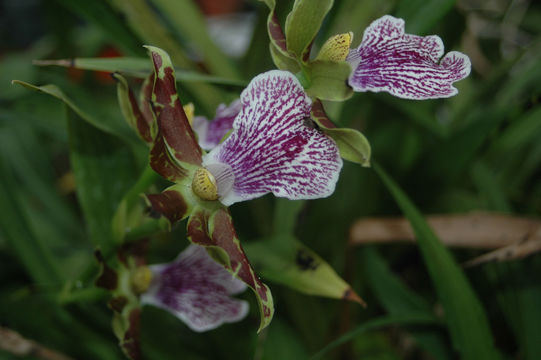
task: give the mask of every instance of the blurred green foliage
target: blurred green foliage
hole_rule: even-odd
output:
[[[269,281],[276,304],[275,319],[264,333],[256,334],[259,315],[251,293],[242,294],[252,305],[249,319],[202,334],[191,332],[183,323],[162,310],[148,307],[143,311],[141,335],[145,359],[307,359],[314,355],[332,359],[452,359],[461,356],[478,359],[511,358],[534,360],[541,356],[541,256],[535,255],[506,263],[488,264],[465,270],[456,265],[479,254],[478,250],[444,250],[420,214],[443,214],[482,210],[537,217],[541,215],[541,13],[541,5],[532,1],[378,1],[336,0],[315,42],[315,49],[333,34],[354,31],[353,47],[359,45],[363,30],[371,21],[386,13],[405,18],[407,32],[441,35],[447,50],[461,50],[469,55],[474,66],[470,77],[456,84],[460,94],[450,99],[417,102],[398,99],[386,94],[359,93],[344,103],[325,103],[329,115],[337,124],[362,130],[370,142],[378,171],[346,162],[335,193],[329,198],[306,202],[300,209],[289,210],[270,196],[231,207],[239,236],[245,244],[280,232],[282,225],[334,267],[370,305],[365,309],[356,304],[308,296]],[[110,325],[111,312],[106,305],[106,294],[93,286],[98,267],[92,255],[95,248],[111,246],[110,217],[146,165],[146,150],[127,129],[118,107],[114,82],[92,72],[32,65],[32,60],[99,56],[105,49],[114,48],[126,56],[144,56],[142,45],[146,43],[166,48],[179,68],[246,83],[255,75],[273,68],[266,28],[268,10],[264,3],[252,1],[241,4],[256,15],[254,34],[246,55],[236,60],[228,59],[207,36],[203,17],[190,1],[142,0],[135,1],[3,0],[0,8],[0,324],[42,345],[77,359],[123,359]],[[349,225],[362,216],[407,215],[419,237],[419,245],[347,246]],[[200,81],[178,82],[183,103],[193,101],[201,114],[212,115],[216,104],[238,97],[240,87]],[[182,224],[169,233],[156,234],[150,244],[149,262],[169,262],[187,243]],[[69,108],[57,100],[9,83],[14,79],[40,85],[55,84],[74,104]],[[293,1],[278,1],[276,12],[284,25]],[[480,318],[472,328],[459,323],[466,317]],[[9,352],[0,350],[0,359],[17,359]],[[497,354],[483,352],[494,343]],[[286,213],[289,220],[281,219],[275,208]]]

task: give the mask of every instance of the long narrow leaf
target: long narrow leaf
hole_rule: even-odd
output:
[[[438,324],[437,320],[432,316],[430,316],[425,313],[413,313],[415,312],[403,315],[391,315],[378,318],[367,322],[344,334],[327,345],[322,349],[311,357],[311,360],[321,359],[323,355],[327,354],[331,350],[365,332],[378,329],[384,327],[396,325],[415,325]]]
[[[390,269],[381,255],[372,247],[363,248],[362,264],[369,283],[381,305],[392,315],[406,315],[412,312],[425,312],[430,315],[432,311],[430,304],[421,297],[406,286]],[[427,350],[434,358],[443,360],[451,358],[445,339],[438,332],[434,332],[433,329],[413,328],[409,332],[411,333],[420,346]]]
[[[432,280],[444,309],[446,319],[454,346],[463,359],[498,359],[499,355],[494,346],[490,328],[483,308],[467,279],[448,251],[440,242],[421,214],[407,196],[379,165],[375,165],[374,168],[381,179],[391,193],[401,209],[410,222],[417,238],[418,244]]]
[[[118,57],[114,58],[81,58],[50,60],[38,60],[34,61],[34,65],[47,66],[59,66],[87,70],[113,72],[119,72],[131,76],[139,78],[145,78],[152,69],[152,65],[148,58],[126,57]],[[179,82],[202,82],[232,86],[246,86],[248,82],[241,80],[209,75],[194,71],[175,68],[176,80]]]

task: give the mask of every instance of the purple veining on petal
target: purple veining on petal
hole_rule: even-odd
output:
[[[387,15],[376,20],[365,30],[362,41],[358,49],[352,49],[347,59],[354,69],[349,78],[349,83],[355,91],[371,91],[376,92],[385,91],[395,96],[408,99],[424,99],[450,97],[459,92],[452,84],[466,77],[470,74],[471,64],[469,58],[464,54],[454,51],[448,53],[440,60],[444,52],[444,47],[440,38],[436,35],[428,36],[421,36],[405,34],[404,27],[404,20]]]
[[[206,150],[210,150],[219,144],[222,139],[232,128],[233,122],[240,111],[242,107],[240,100],[236,100],[228,106],[224,104],[220,104],[217,109],[215,118],[209,122],[206,117],[201,116],[197,116],[194,118],[192,126],[198,136],[199,145]]]
[[[241,95],[242,109],[235,121],[231,135],[221,144],[203,158],[203,167],[222,163],[230,166],[234,175],[234,182],[232,190],[220,197],[220,201],[227,206],[239,201],[252,199],[271,192],[277,196],[292,199],[311,199],[329,196],[334,190],[342,164],[338,149],[334,141],[319,131],[304,124],[304,119],[310,116],[311,101],[294,75],[285,71],[273,70],[260,75],[253,79]],[[217,187],[220,193],[220,181]]]
[[[243,282],[235,278],[209,256],[203,247],[192,244],[178,256],[173,263],[154,265],[150,266],[153,275],[152,282],[147,292],[141,296],[141,301],[164,309],[171,312],[182,320],[193,330],[199,332],[210,330],[219,326],[223,323],[237,322],[248,314],[248,302],[235,299],[230,296],[244,291],[247,287]]]

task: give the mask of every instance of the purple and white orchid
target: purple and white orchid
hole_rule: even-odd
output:
[[[198,136],[198,143],[202,149],[209,151],[216,147],[227,133],[231,130],[235,119],[241,110],[242,106],[240,100],[234,100],[228,107],[224,104],[220,104],[217,109],[215,118],[210,121],[205,116],[195,116],[192,125],[192,127]]]
[[[246,301],[235,299],[230,296],[240,293],[246,289],[246,285],[241,281],[235,278],[220,265],[213,260],[202,246],[190,244],[172,263],[153,265],[149,266],[152,273],[152,280],[146,292],[141,295],[141,303],[150,304],[164,309],[175,315],[194,331],[201,332],[213,329],[224,323],[238,322],[248,314],[249,306]]]
[[[444,46],[440,37],[435,35],[427,36],[419,36],[405,33],[404,26],[404,20],[387,15],[375,20],[365,31],[359,48],[350,50],[347,60],[352,66],[353,70],[349,78],[349,84],[356,91],[371,91],[376,92],[385,91],[397,97],[408,99],[422,99],[443,98],[455,95],[459,91],[453,86],[454,82],[463,79],[469,75],[471,66],[468,56],[460,52],[452,51],[443,56],[444,52]]]
[[[310,116],[312,102],[295,76],[287,71],[273,70],[256,76],[241,94],[242,109],[232,124],[233,130],[228,138],[203,157],[203,167],[211,173],[216,183],[219,199],[226,207],[236,202],[257,198],[270,192],[277,196],[292,199],[311,199],[329,196],[333,193],[342,165],[342,161],[336,143],[323,133],[305,123]]]

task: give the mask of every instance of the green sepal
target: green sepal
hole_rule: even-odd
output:
[[[274,308],[272,295],[268,286],[263,283],[255,273],[244,251],[236,234],[231,216],[227,208],[221,207],[213,212],[203,207],[197,207],[192,213],[188,222],[187,230],[188,238],[191,242],[205,247],[210,255],[227,270],[253,290],[257,298],[260,311],[260,325],[258,332],[270,324],[274,313]]]
[[[365,305],[364,301],[354,292],[350,285],[346,282],[333,270],[331,266],[318,255],[301,243],[292,235],[281,234],[275,236],[286,237],[278,240],[272,238],[246,244],[246,251],[262,275],[269,280],[285,285],[304,294],[320,296],[337,299],[345,299]]]
[[[139,104],[141,112],[145,118],[146,122],[151,124],[150,129],[152,139],[156,138],[158,130],[158,125],[156,117],[152,109],[152,93],[154,85],[154,78],[155,74],[152,70],[145,78],[141,87],[139,94]]]
[[[316,60],[306,65],[309,72],[311,81],[311,86],[305,90],[309,96],[323,100],[338,101],[343,101],[349,99],[353,94],[353,90],[348,84],[348,79],[352,69],[350,64],[344,61],[337,62],[335,61],[330,61]]]
[[[136,132],[143,141],[148,144],[152,144],[153,138],[151,130],[152,126],[152,118],[147,118],[143,115],[135,96],[130,88],[126,79],[118,73],[113,73],[112,75],[115,80],[117,80],[117,96],[121,111],[126,121]]]
[[[301,70],[301,66],[299,64],[297,60],[292,57],[284,55],[281,51],[276,48],[271,42],[269,46],[271,56],[274,63],[278,69],[283,70],[289,71],[293,73],[297,73]]]
[[[295,0],[292,11],[288,14],[285,25],[285,31],[287,47],[288,51],[294,55],[298,59],[307,62],[311,45],[317,34],[326,15],[333,5],[333,0]]]
[[[370,144],[364,135],[360,132],[354,129],[348,128],[336,128],[324,129],[320,127],[323,131],[335,141],[340,152],[341,157],[346,160],[359,164],[364,167],[370,167],[370,163],[371,149]]]
[[[259,0],[266,3],[269,8],[269,15],[267,19],[267,28],[270,41],[269,45],[272,58],[278,69],[290,71],[294,73],[298,72],[300,68],[294,56],[290,53],[288,51],[286,43],[286,38],[275,12],[276,0]]]
[[[314,122],[318,125],[319,129],[332,138],[337,144],[341,157],[346,160],[359,164],[364,167],[370,167],[371,149],[370,143],[362,133],[354,129],[348,128],[337,128],[328,118],[320,101],[316,100],[313,104],[311,116]]]

